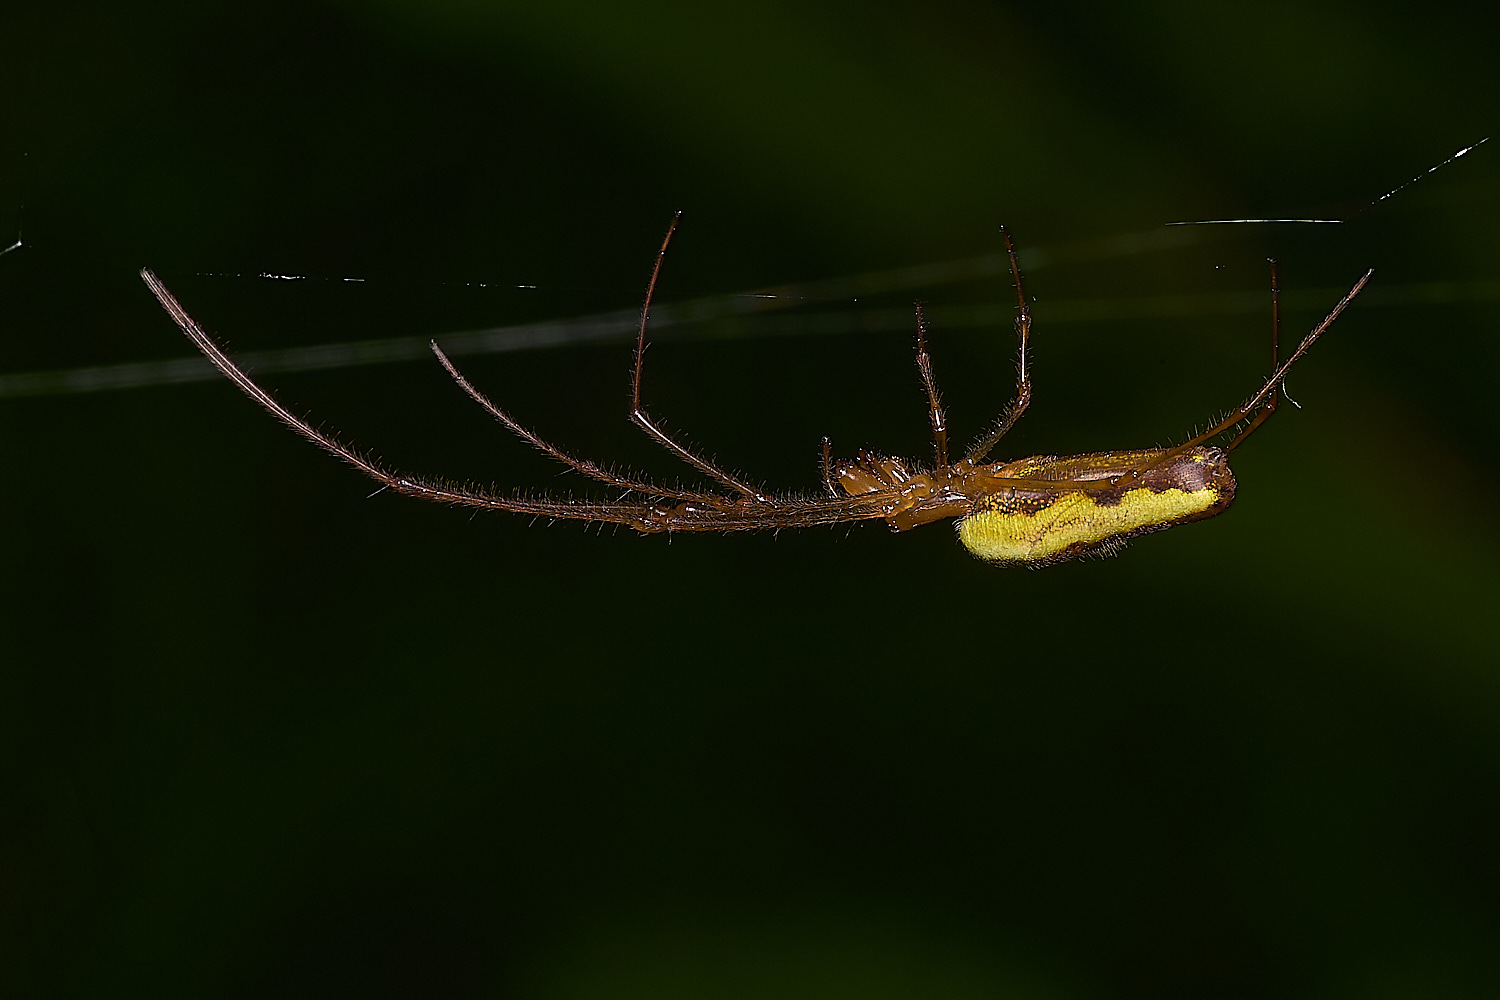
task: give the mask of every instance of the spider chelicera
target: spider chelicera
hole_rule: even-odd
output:
[[[432,350],[459,387],[512,433],[574,471],[639,499],[595,500],[502,494],[416,478],[389,470],[291,413],[229,358],[148,269],[140,275],[183,333],[241,390],[297,433],[398,493],[464,506],[542,517],[624,525],[644,533],[683,531],[719,532],[807,527],[883,519],[894,532],[953,517],[960,540],[976,557],[1000,565],[1046,566],[1087,554],[1111,554],[1133,537],[1221,513],[1232,502],[1236,487],[1227,456],[1276,411],[1280,387],[1290,369],[1365,286],[1374,271],[1367,271],[1283,363],[1277,357],[1279,295],[1273,263],[1273,372],[1256,394],[1210,429],[1175,447],[1029,458],[985,464],[986,457],[1026,411],[1032,396],[1028,349],[1032,320],[1009,234],[1004,237],[1017,294],[1018,376],[1014,399],[991,428],[958,459],[950,458],[947,421],[927,347],[927,327],[919,304],[916,313],[916,360],[926,392],[936,460],[930,466],[861,449],[854,458],[833,458],[829,439],[823,437],[821,463],[825,495],[775,494],[755,486],[673,439],[643,408],[641,386],[649,312],[661,266],[679,219],[674,219],[657,255],[640,318],[634,358],[630,419],[659,444],[717,484],[714,490],[691,490],[654,484],[570,455],[518,423],[471,384],[433,341]],[[1243,423],[1247,426],[1223,449],[1207,444]]]

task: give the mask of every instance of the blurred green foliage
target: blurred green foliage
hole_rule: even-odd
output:
[[[1377,283],[1291,378],[1296,399],[1236,460],[1242,497],[1225,517],[1142,540],[1119,558],[1025,574],[973,563],[942,528],[647,539],[445,510],[382,494],[287,433],[223,383],[0,401],[0,991],[12,996],[1017,997],[1485,996],[1500,977],[1500,699],[1497,695],[1497,303],[1468,292],[1432,302],[1435,282],[1471,289],[1496,275],[1500,148],[1488,145],[1373,208],[1368,203],[1493,129],[1500,90],[1481,6],[1337,4],[739,4],[272,3],[24,6],[0,12],[0,242],[27,246],[0,259],[0,373],[171,358],[188,349],[134,276],[153,266],[205,324],[242,349],[448,332],[631,307],[671,211],[688,212],[663,280],[663,301],[995,252],[1002,220],[1033,253],[1038,397],[1008,454],[1138,447],[1171,438],[1248,394],[1264,370],[1266,314],[1110,319],[1113,301],[1263,292],[1266,256],[1278,256],[1298,333],[1368,266]],[[733,338],[710,329],[652,350],[651,408],[728,463],[784,489],[813,489],[817,440],[923,456],[928,445],[908,334]],[[280,396],[403,468],[527,489],[584,490],[477,414],[432,364],[276,376]],[[612,343],[470,360],[465,368],[500,403],[571,450],[671,477],[679,473],[623,421],[628,348]],[[1007,330],[934,330],[934,353],[958,435],[979,431],[1007,398],[1013,346]],[[1069,256],[1068,249],[1190,218],[1348,217],[1341,227],[1224,227],[1170,251]],[[933,306],[1005,301],[1001,281],[917,290]],[[1050,303],[1105,302],[1103,320],[1047,323]],[[910,304],[906,289],[833,308]],[[230,275],[308,274],[296,284]]]

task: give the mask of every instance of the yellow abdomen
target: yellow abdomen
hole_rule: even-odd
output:
[[[1139,484],[1108,490],[1095,477],[1108,466],[1138,463],[1142,453],[1120,453],[1055,460],[1023,460],[1006,469],[1012,476],[1019,472],[1034,483],[1036,478],[1050,479],[1067,467],[1068,478],[1058,480],[1056,489],[1024,487],[998,490],[977,500],[973,512],[956,523],[959,540],[974,556],[991,562],[1040,566],[1063,561],[1091,551],[1110,552],[1134,536],[1217,514],[1228,506],[1234,495],[1234,478],[1219,452],[1209,449],[1195,449],[1148,472]],[[1081,476],[1078,467],[1089,467]]]

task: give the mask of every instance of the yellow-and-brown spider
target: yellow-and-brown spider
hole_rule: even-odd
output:
[[[674,440],[644,411],[641,384],[649,312],[661,266],[677,224],[675,217],[659,250],[642,309],[635,351],[630,419],[666,449],[718,484],[718,490],[693,490],[662,486],[615,472],[562,451],[523,426],[483,395],[461,374],[434,341],[432,350],[459,387],[511,432],[576,472],[640,499],[597,501],[493,493],[410,477],[386,469],[289,412],[226,355],[148,269],[141,277],[186,336],[241,390],[297,433],[396,492],[457,505],[543,517],[625,525],[643,533],[682,531],[720,532],[804,527],[883,519],[895,532],[954,517],[960,541],[978,558],[1000,565],[1047,566],[1090,553],[1108,555],[1136,536],[1216,515],[1230,506],[1236,487],[1227,456],[1276,411],[1281,384],[1292,367],[1363,288],[1374,272],[1368,270],[1283,363],[1277,360],[1278,296],[1273,265],[1273,373],[1255,394],[1212,428],[1175,447],[1066,456],[1036,456],[985,465],[985,458],[1024,413],[1033,394],[1027,354],[1032,320],[1010,238],[1004,236],[1017,293],[1019,352],[1016,396],[993,426],[959,460],[949,460],[947,421],[927,350],[925,321],[918,306],[916,360],[926,391],[936,456],[932,466],[860,450],[855,458],[833,459],[828,438],[822,440],[822,477],[826,495],[774,494],[752,485]],[[1206,444],[1244,422],[1248,424],[1224,449]]]

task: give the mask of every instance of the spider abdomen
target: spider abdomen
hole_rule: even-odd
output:
[[[1234,500],[1235,479],[1222,452],[1213,448],[1194,448],[1153,466],[1149,463],[1163,451],[1116,452],[1063,458],[1027,459],[992,468],[998,479],[1024,479],[1025,484],[989,490],[975,499],[971,513],[956,524],[959,540],[977,558],[1003,565],[1046,566],[1092,552],[1108,554],[1133,537],[1221,513]]]

